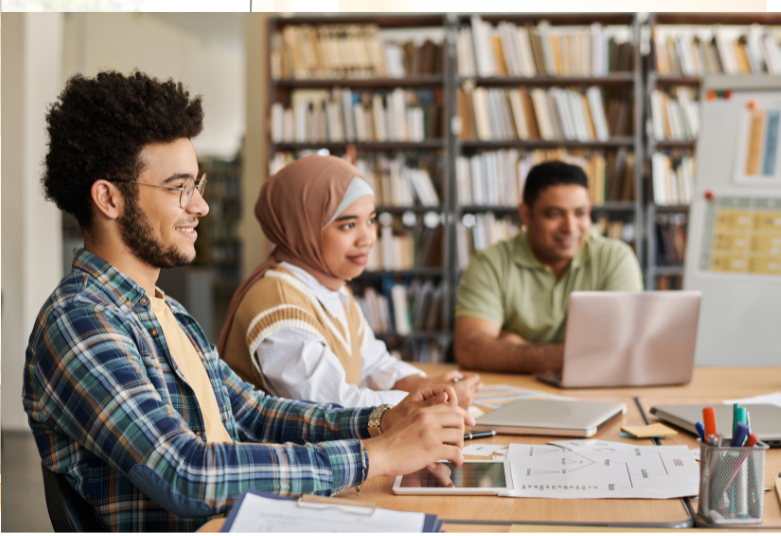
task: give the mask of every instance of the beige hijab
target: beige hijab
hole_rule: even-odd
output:
[[[265,235],[275,246],[268,259],[260,265],[255,270],[242,284],[233,297],[217,346],[219,353],[223,355],[235,314],[243,298],[249,290],[265,273],[268,269],[284,261],[304,269],[311,274],[323,285],[332,290],[339,290],[346,282],[333,275],[325,263],[321,248],[321,233],[326,224],[332,220],[344,197],[352,180],[356,177],[366,180],[356,167],[337,157],[313,155],[294,161],[266,181],[262,187],[255,208],[255,214]]]

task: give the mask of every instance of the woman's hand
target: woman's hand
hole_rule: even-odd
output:
[[[467,410],[473,403],[478,393],[482,388],[484,384],[480,380],[479,374],[467,372],[451,371],[441,375],[427,380],[427,382],[434,385],[439,384],[453,386],[458,399],[458,405]]]

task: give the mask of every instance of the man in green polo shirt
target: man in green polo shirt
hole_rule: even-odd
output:
[[[533,167],[527,177],[519,210],[525,228],[517,236],[475,253],[461,279],[455,312],[454,347],[456,360],[463,368],[501,372],[530,373],[561,370],[569,294],[573,291],[643,291],[640,267],[633,250],[622,241],[604,238],[591,232],[590,205],[587,178],[580,167],[553,160]]]

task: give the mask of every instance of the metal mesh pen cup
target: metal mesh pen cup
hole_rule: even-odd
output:
[[[769,446],[759,441],[755,447],[732,447],[724,445],[715,448],[700,441],[700,480],[698,514],[708,522],[714,524],[744,524],[761,523],[763,515],[764,474],[765,452]]]

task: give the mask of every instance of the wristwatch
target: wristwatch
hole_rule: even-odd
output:
[[[386,411],[392,408],[392,406],[388,404],[384,404],[375,408],[370,415],[368,423],[368,431],[371,437],[375,437],[379,436],[382,432],[381,427],[382,417]]]

